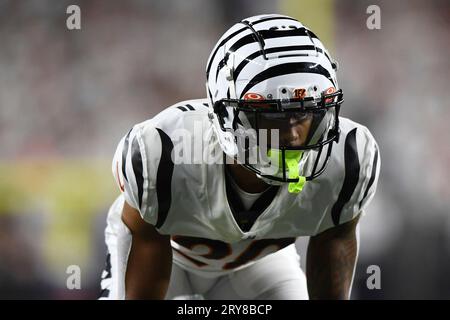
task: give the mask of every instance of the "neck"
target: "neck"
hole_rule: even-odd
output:
[[[250,193],[259,193],[264,191],[270,186],[262,180],[256,176],[256,174],[238,164],[227,164],[226,166],[237,185],[243,190]]]

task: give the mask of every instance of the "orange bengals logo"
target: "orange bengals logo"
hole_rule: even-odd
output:
[[[302,88],[297,88],[299,89],[295,89],[293,93],[294,93],[294,98],[303,99],[306,97],[306,89]]]
[[[256,93],[246,93],[244,96],[244,100],[248,101],[262,101],[266,100],[264,96],[260,94]],[[260,104],[254,104],[253,107],[264,108],[269,108],[270,106],[270,104],[264,104],[258,103]],[[247,103],[251,106],[251,102]]]
[[[244,100],[253,100],[258,101],[265,100],[264,96],[261,95],[257,93],[246,93],[244,96]]]
[[[334,87],[332,87],[328,88],[326,91],[325,89],[325,94],[331,94],[337,91],[336,90]],[[325,100],[325,103],[329,103],[333,102],[334,98],[329,98]]]

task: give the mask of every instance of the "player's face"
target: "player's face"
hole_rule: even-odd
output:
[[[260,128],[269,130],[268,134],[270,137],[270,130],[279,129],[279,139],[280,137],[279,145],[287,147],[297,147],[304,146],[309,133],[312,121],[312,115],[308,113],[290,112],[284,112],[286,113],[268,114],[262,115],[260,119]]]

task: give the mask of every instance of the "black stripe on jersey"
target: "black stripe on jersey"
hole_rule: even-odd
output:
[[[280,250],[295,242],[296,238],[280,238],[276,239],[264,239],[256,240],[252,241],[244,251],[233,261],[227,263],[223,266],[223,270],[231,270],[239,267],[247,263],[256,259],[263,251],[269,247],[277,247],[273,250]]]
[[[102,291],[101,289],[100,298],[105,298],[109,297],[110,291],[109,289],[103,289]]]
[[[109,252],[108,252],[106,257],[105,268],[106,273],[107,273],[103,279],[110,278],[111,278],[111,256]]]
[[[126,173],[126,157],[128,152],[129,140],[130,132],[131,134],[132,129],[130,129],[126,136],[124,143],[124,145],[122,151],[122,171],[124,179],[128,181]]]
[[[219,45],[215,48],[213,53],[212,54],[207,67],[207,77],[209,77],[209,75],[211,68],[212,64],[219,49],[227,42],[232,38],[242,32],[249,29],[247,28],[249,27],[243,27],[230,35],[221,41]],[[289,17],[277,16],[275,17],[271,17],[259,20],[252,23],[253,26],[260,23],[273,20],[291,20],[299,22],[297,20]]]
[[[139,210],[142,206],[143,186],[144,182],[143,175],[143,169],[142,158],[140,149],[139,144],[137,140],[137,136],[133,139],[132,146],[132,163],[133,171],[135,175],[138,190]]]
[[[160,136],[162,148],[161,154],[160,161],[157,172],[157,179],[156,183],[158,206],[158,214],[157,221],[155,225],[156,228],[160,228],[166,220],[171,204],[171,185],[174,166],[171,155],[174,146],[169,136],[165,132],[158,128],[157,129]]]
[[[281,47],[270,48],[265,50],[266,54],[281,52],[290,51],[312,50],[315,50],[315,47],[311,45],[303,45],[299,46],[295,46]],[[257,51],[250,55],[245,58],[237,67],[233,73],[233,75],[235,80],[235,82],[243,68],[250,62],[256,58],[262,55],[261,51]],[[217,81],[217,77],[220,70],[218,68],[216,78]]]
[[[344,206],[350,199],[358,183],[359,177],[360,166],[356,141],[356,133],[357,129],[355,128],[347,134],[345,142],[344,152],[345,166],[345,176],[342,188],[339,194],[338,198],[336,202],[333,206],[331,212],[332,219],[334,224],[337,225],[339,224],[341,214]]]
[[[106,273],[106,275],[101,279],[104,280],[110,278],[112,278],[111,269],[111,256],[109,252],[106,257],[105,269]],[[110,290],[105,288],[101,290],[100,297],[108,297],[110,293]]]
[[[364,200],[367,196],[370,189],[375,179],[377,167],[378,159],[378,151],[379,150],[375,149],[375,153],[372,167],[371,176],[365,190],[364,195],[360,202],[359,207],[360,209]]]
[[[331,77],[328,71],[323,67],[315,63],[307,62],[297,62],[293,63],[289,63],[277,65],[263,71],[251,79],[247,85],[243,90],[241,94],[241,99],[247,91],[259,83],[268,79],[283,75],[299,73],[313,73],[322,75],[328,79],[334,84],[334,82]]]
[[[189,111],[195,111],[195,109],[192,105],[188,104],[184,106],[178,106],[177,108],[184,112],[191,110]]]

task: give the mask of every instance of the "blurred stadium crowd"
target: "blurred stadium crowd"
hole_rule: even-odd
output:
[[[291,0],[263,1],[153,0],[105,1],[0,0],[0,298],[95,299],[99,291],[98,281],[104,262],[103,230],[108,206],[117,194],[110,172],[110,162],[117,143],[133,124],[151,117],[167,106],[182,100],[204,96],[205,63],[215,41],[233,23],[250,15],[277,12],[293,15],[317,32],[319,37],[332,40],[330,51],[340,63],[339,82],[346,95],[342,115],[368,126],[380,145],[382,168],[377,194],[361,224],[360,258],[354,282],[353,298],[376,299],[433,298],[450,299],[450,279],[447,275],[450,265],[450,152],[447,129],[450,121],[449,95],[450,3],[444,0],[420,1],[355,1],[347,0],[295,1]],[[69,4],[78,4],[82,10],[81,30],[68,31],[66,27],[66,9]],[[82,289],[69,291],[66,287],[66,268],[74,263],[82,269]],[[381,7],[381,30],[366,29],[366,7],[375,3]],[[374,264],[381,267],[381,290],[367,290],[367,267]],[[308,18],[308,11],[326,7],[333,19],[332,28],[326,28],[327,21]],[[303,257],[305,243],[300,241],[299,250]]]

